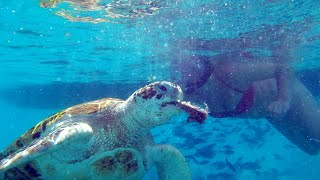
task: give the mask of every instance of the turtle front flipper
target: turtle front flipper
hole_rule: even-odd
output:
[[[192,178],[191,171],[187,161],[183,155],[179,150],[174,147],[170,145],[157,145],[153,146],[148,146],[147,149],[148,159],[151,160],[151,163],[154,163],[156,167],[158,175],[159,180],[175,180],[179,179],[186,180],[191,180]]]
[[[71,147],[80,143],[88,142],[92,136],[93,132],[92,128],[88,124],[82,123],[74,123],[71,125],[58,127],[51,133],[41,138],[34,142],[30,145],[23,149],[5,158],[0,161],[0,174],[9,169],[15,167],[33,160],[36,158],[52,153],[63,150],[66,148]]]

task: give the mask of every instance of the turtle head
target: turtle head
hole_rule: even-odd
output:
[[[132,95],[128,98],[127,102],[131,107],[135,107],[129,110],[134,119],[142,126],[150,128],[166,123],[168,121],[174,116],[178,114],[183,111],[187,112],[189,116],[188,120],[191,121],[203,122],[207,115],[207,111],[201,109],[188,103],[183,101],[183,93],[180,87],[174,83],[163,81],[159,81],[148,85],[138,90]]]

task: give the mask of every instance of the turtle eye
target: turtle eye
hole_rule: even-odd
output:
[[[161,98],[163,95],[162,94],[158,94],[156,97],[157,99],[161,99]]]

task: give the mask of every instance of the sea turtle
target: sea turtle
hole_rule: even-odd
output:
[[[160,179],[191,179],[190,170],[184,157],[179,150],[170,145],[154,144],[150,131],[153,127],[164,124],[172,117],[180,112],[187,112],[190,121],[203,122],[207,116],[207,112],[187,102],[182,101],[183,95],[181,88],[170,82],[162,81],[150,84],[136,91],[126,100],[111,98],[106,98],[74,106],[57,113],[40,122],[7,147],[0,155],[0,179],[106,179],[141,179],[152,166],[156,166]]]

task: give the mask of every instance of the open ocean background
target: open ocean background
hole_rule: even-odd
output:
[[[164,80],[178,82],[179,76],[175,69],[176,61],[182,59],[187,60],[197,56],[214,56],[218,54],[231,54],[248,50],[258,56],[268,55],[271,51],[278,51],[281,43],[285,43],[287,51],[285,53],[300,79],[319,100],[320,87],[320,0],[310,0],[185,0],[177,3],[167,0],[169,6],[159,9],[158,13],[149,17],[109,23],[71,22],[55,14],[56,9],[47,9],[40,7],[38,0],[0,0],[0,149],[4,148],[28,129],[46,117],[62,109],[79,103],[104,97],[115,97],[125,99],[140,87],[153,81]],[[297,148],[279,133],[264,119],[220,119],[208,118],[205,124],[186,123],[186,117],[180,116],[171,120],[168,124],[153,130],[156,142],[172,144],[180,149],[186,156],[191,166],[194,179],[198,180],[225,179],[263,179],[318,180],[320,176],[320,157],[307,155]],[[238,169],[234,173],[226,164],[226,158]],[[154,169],[143,179],[156,179]],[[88,15],[100,17],[104,16],[104,11]]]

